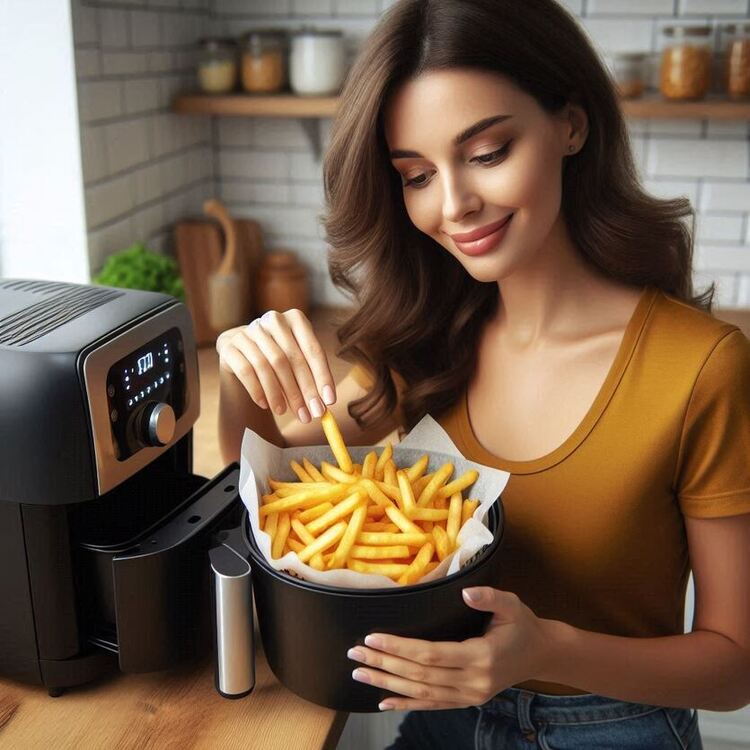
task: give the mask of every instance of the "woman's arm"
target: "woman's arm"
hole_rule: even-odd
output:
[[[638,639],[598,634],[573,628],[558,622],[551,623],[550,630],[556,645],[556,653],[541,679],[575,685],[589,691],[624,700],[669,706],[701,708],[718,711],[735,710],[750,703],[750,513],[745,515],[714,519],[685,518],[695,586],[695,612],[693,633],[668,637]]]
[[[486,635],[458,643],[425,641],[375,633],[349,652],[349,657],[365,666],[354,670],[353,677],[408,697],[390,697],[380,706],[384,709],[425,710],[481,705],[503,689],[533,679],[576,686],[580,689],[625,701],[723,711],[734,710],[750,703],[750,514],[726,518],[705,520],[685,518],[696,587],[696,611],[693,633],[657,638],[620,637],[585,631],[560,622],[539,618],[512,593],[484,587],[463,590],[467,606],[494,613]]]

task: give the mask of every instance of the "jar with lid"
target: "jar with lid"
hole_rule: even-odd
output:
[[[237,54],[236,45],[233,40],[210,38],[199,41],[200,50],[197,71],[198,84],[202,92],[213,94],[226,93],[234,89],[237,79]]]
[[[725,91],[731,99],[741,99],[750,97],[750,23],[730,24],[722,27],[722,51],[724,62],[723,67]]]
[[[344,79],[346,71],[346,51],[343,34],[340,30],[323,30],[307,27],[293,33],[291,41],[290,64],[290,85],[293,91],[300,95],[330,95],[338,92]]]
[[[663,96],[670,99],[683,100],[694,100],[703,98],[709,90],[711,79],[712,55],[712,29],[707,26],[664,26],[661,31],[661,48],[660,89]]]
[[[241,73],[242,86],[245,91],[252,93],[272,93],[280,91],[285,88],[287,80],[286,65],[286,35],[283,30],[269,30],[250,31],[243,37]]]
[[[647,71],[647,63],[648,57],[646,53],[634,52],[614,54],[610,60],[610,67],[620,98],[636,98],[641,96],[646,89]]]
[[[309,315],[309,299],[308,276],[307,270],[297,259],[294,253],[287,251],[274,251],[266,254],[259,270],[257,282],[257,298],[259,315],[271,309],[282,312],[295,308]]]

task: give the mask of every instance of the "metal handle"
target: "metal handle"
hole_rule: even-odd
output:
[[[251,569],[247,560],[226,543],[209,550],[214,595],[215,625],[215,681],[217,691],[225,698],[240,698],[250,694],[255,684],[255,673]]]

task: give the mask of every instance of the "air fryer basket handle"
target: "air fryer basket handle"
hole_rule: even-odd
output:
[[[231,530],[220,535],[218,545],[209,550],[214,611],[215,683],[217,691],[225,698],[240,698],[249,694],[255,686],[255,659],[251,567],[243,551],[239,530]]]

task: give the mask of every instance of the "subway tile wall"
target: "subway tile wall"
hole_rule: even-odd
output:
[[[352,55],[393,0],[74,0],[80,98],[92,267],[129,238],[141,238],[169,251],[169,226],[182,215],[199,212],[201,200],[212,190],[227,203],[234,215],[260,220],[268,248],[288,248],[297,252],[310,271],[316,303],[345,304],[327,275],[325,243],[319,219],[324,211],[320,162],[315,159],[305,132],[297,119],[189,118],[168,114],[167,104],[174,91],[192,87],[191,43],[205,34],[237,36],[251,28],[273,26],[294,30],[304,24],[344,29]],[[700,286],[717,281],[720,306],[750,306],[750,123],[689,120],[629,120],[631,142],[645,188],[662,197],[688,196],[696,210],[695,281]],[[659,29],[666,24],[684,21],[707,23],[716,26],[750,17],[750,0],[566,0],[565,4],[577,17],[603,56],[618,51],[648,51],[657,59]],[[327,143],[330,121],[320,121],[323,145]]]
[[[209,0],[72,0],[77,82],[91,273],[97,273],[107,256],[140,240],[157,251],[170,251],[172,224],[187,215],[200,213],[202,201],[214,193],[214,165],[211,122],[207,119],[176,116],[168,110],[173,94],[193,86],[195,40],[210,34],[212,21]]]

